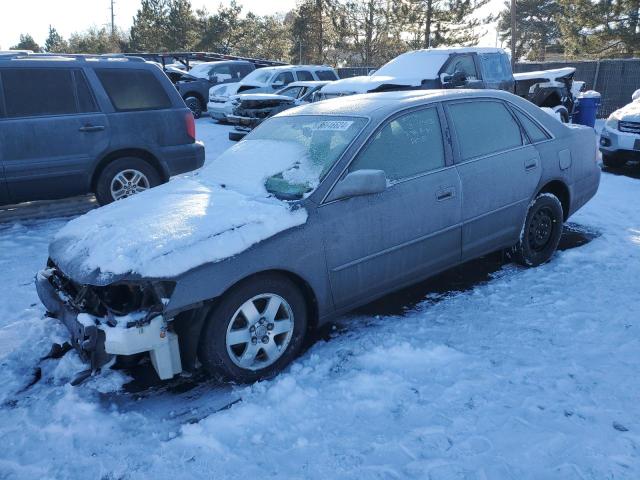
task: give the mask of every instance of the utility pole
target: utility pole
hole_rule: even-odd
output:
[[[511,20],[511,62],[512,70],[516,71],[515,70],[516,58],[516,34],[517,36],[516,27],[516,0],[511,0],[511,6],[510,10]]]
[[[111,33],[112,37],[115,37],[115,12],[114,8],[115,2],[114,0],[110,0],[111,23]]]

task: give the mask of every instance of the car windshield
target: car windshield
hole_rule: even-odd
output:
[[[208,79],[208,74],[212,66],[210,63],[204,63],[195,66],[189,70],[189,74],[190,74],[195,77]]]
[[[271,147],[270,152],[278,152],[296,157],[284,163],[288,168],[266,178],[265,189],[278,198],[288,200],[300,199],[315,189],[325,175],[367,123],[365,118],[355,117],[316,115],[302,116],[294,116],[276,117],[264,122],[242,141],[248,149],[255,145],[257,155],[265,156],[263,149],[265,142],[278,146],[277,150]]]
[[[263,84],[261,83],[266,83],[273,73],[273,69],[257,69],[249,74],[243,79],[243,83],[251,83],[253,82]]]

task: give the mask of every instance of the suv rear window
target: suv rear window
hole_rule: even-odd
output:
[[[77,113],[77,108],[71,69],[25,68],[11,68],[0,70],[5,102],[5,115],[11,118],[37,116],[73,114]]]
[[[95,71],[116,110],[121,111],[149,110],[171,108],[171,102],[165,90],[156,77],[150,71],[134,69],[100,69],[96,68]]]
[[[329,70],[320,70],[315,72],[319,80],[327,81],[331,81],[336,80],[338,79],[336,75],[333,71]]]

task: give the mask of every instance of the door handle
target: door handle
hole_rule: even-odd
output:
[[[454,197],[455,195],[455,191],[454,187],[447,187],[449,188],[444,188],[440,190],[436,193],[436,199],[439,201],[443,201]]]
[[[525,161],[525,169],[526,171],[530,171],[536,169],[538,165],[538,159],[536,158],[532,158],[534,159],[529,159]]]
[[[79,131],[84,132],[96,132],[105,130],[105,126],[101,125],[86,125],[80,128],[79,127]]]

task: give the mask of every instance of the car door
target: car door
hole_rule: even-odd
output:
[[[80,68],[8,68],[1,71],[6,113],[0,129],[0,150],[10,201],[17,202],[38,199],[58,198],[88,192],[90,171],[94,160],[108,145],[108,125],[105,115],[100,112],[85,76]]]
[[[508,58],[505,54],[497,53],[482,53],[477,56],[482,68],[482,77],[486,88],[502,90],[513,92],[515,83]]]
[[[389,185],[383,193],[348,198],[324,203],[318,208],[318,214],[323,224],[327,264],[335,305],[340,309],[380,295],[422,278],[457,263],[460,259],[461,237],[460,231],[461,211],[460,180],[451,162],[449,146],[442,131],[442,112],[438,106],[430,106],[398,115],[383,124],[360,151],[343,175],[360,170],[384,170]]]
[[[447,76],[453,76],[457,73],[462,73],[464,80],[458,83],[454,82],[443,83],[445,88],[473,88],[480,89],[484,88],[481,76],[478,70],[478,66],[475,59],[475,54],[469,53],[451,55],[441,70],[440,74],[441,80]]]
[[[529,143],[520,126],[505,103],[497,99],[474,99],[446,102],[445,107],[452,131],[456,165],[462,184],[462,255],[464,261],[517,243],[529,203],[539,183],[541,172],[540,158],[537,149]]]
[[[9,203],[8,191],[6,185],[4,170],[3,151],[0,143],[0,205],[3,205]],[[1,73],[0,76],[0,142],[2,142],[2,134],[1,134],[3,122],[4,116],[5,118],[3,92],[1,80]]]
[[[288,85],[294,81],[294,77],[292,71],[284,71],[275,76],[272,83],[269,87],[271,92],[278,90]]]

